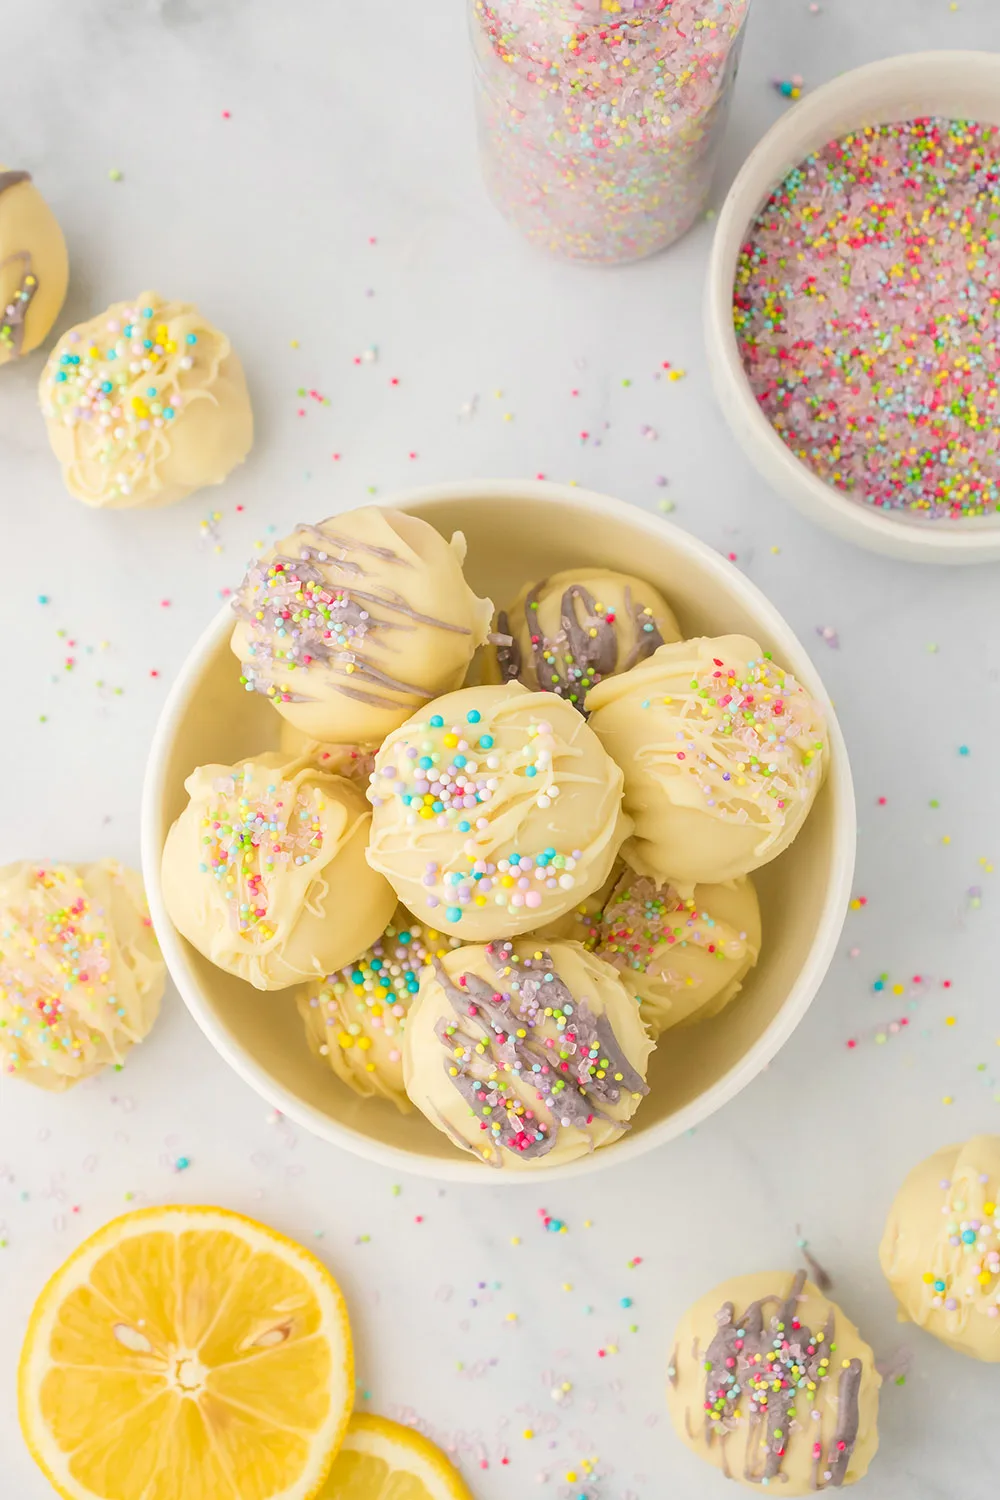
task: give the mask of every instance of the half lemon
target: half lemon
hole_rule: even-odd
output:
[[[320,1489],[342,1440],[353,1403],[353,1352],[347,1311],[340,1289],[324,1266],[310,1253],[265,1226],[221,1208],[161,1207],[134,1212],[110,1223],[81,1245],[45,1287],[32,1313],[18,1371],[21,1426],[33,1457],[64,1500],[287,1500],[310,1500]]]

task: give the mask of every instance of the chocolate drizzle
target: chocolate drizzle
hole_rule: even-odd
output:
[[[705,1426],[706,1443],[721,1442],[723,1469],[728,1473],[725,1451],[726,1440],[741,1420],[748,1422],[748,1433],[743,1478],[749,1483],[768,1483],[779,1476],[789,1444],[796,1439],[796,1426],[803,1441],[811,1440],[803,1407],[814,1402],[819,1383],[832,1378],[833,1313],[826,1329],[816,1335],[797,1319],[798,1304],[807,1274],[799,1270],[785,1299],[775,1294],[753,1302],[739,1318],[732,1303],[725,1303],[716,1315],[718,1330],[706,1353]],[[841,1369],[837,1385],[837,1421],[833,1437],[825,1451],[819,1438],[813,1439],[813,1490],[842,1487],[857,1440],[860,1421],[861,1360],[854,1358]],[[763,1448],[763,1469],[752,1459]],[[764,1309],[775,1303],[778,1311],[768,1317]],[[761,1424],[767,1426],[763,1443],[758,1441]]]
[[[244,670],[246,683],[256,691],[289,702],[313,701],[308,693],[276,689],[270,670],[301,671],[318,663],[342,672],[345,680],[336,682],[337,690],[345,696],[378,708],[396,710],[401,704],[385,694],[395,692],[426,703],[435,693],[391,676],[373,665],[361,650],[369,636],[415,631],[420,625],[468,637],[470,629],[413,610],[403,595],[386,587],[365,590],[357,581],[366,579],[365,556],[409,570],[415,565],[392,550],[307,524],[298,525],[293,535],[306,539],[296,556],[280,555],[252,565],[234,599],[233,611],[246,623],[251,644]]]
[[[29,172],[21,170],[5,170],[0,172],[0,194],[15,186],[32,180]]]
[[[619,643],[615,615],[599,611],[594,596],[581,584],[573,584],[565,589],[560,602],[560,628],[556,637],[545,637],[538,630],[538,600],[548,581],[544,579],[529,591],[524,602],[525,625],[531,645],[533,671],[540,690],[553,692],[580,707],[587,692],[604,678],[618,671]],[[626,671],[654,653],[664,642],[650,609],[633,598],[630,585],[625,588],[625,610],[636,637],[620,670]],[[498,613],[498,634],[508,638],[510,643],[497,645],[497,658],[503,681],[522,680],[526,663],[505,611]]]
[[[27,251],[13,253],[0,263],[0,271],[7,266],[19,262],[25,267],[18,290],[4,307],[0,319],[0,350],[9,349],[11,358],[17,358],[22,351],[25,333],[25,322],[28,309],[38,289],[38,281],[32,270],[32,257]]]
[[[449,1055],[445,1065],[450,1081],[492,1137],[492,1143],[527,1159],[538,1159],[554,1148],[560,1127],[587,1130],[596,1118],[628,1128],[605,1111],[620,1102],[625,1094],[647,1094],[647,1085],[625,1056],[605,1013],[595,1014],[584,1000],[576,1000],[545,951],[517,960],[510,942],[487,945],[486,954],[497,977],[496,987],[471,971],[463,974],[455,985],[440,960],[435,960],[436,976],[454,1012],[455,1020],[439,1019],[434,1031]],[[529,1085],[554,1118],[551,1124],[535,1115],[510,1084],[516,1078]],[[555,1037],[542,1029],[550,1025]]]

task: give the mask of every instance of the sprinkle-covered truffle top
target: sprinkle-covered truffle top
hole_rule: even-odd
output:
[[[667,645],[628,675],[606,680],[588,696],[588,708],[594,713],[627,697],[637,714],[636,730],[643,738],[637,757],[648,770],[680,779],[685,785],[684,799],[709,810],[718,817],[765,824],[776,830],[784,824],[791,802],[799,799],[803,786],[822,780],[826,742],[823,712],[797,680],[747,638],[729,637]],[[649,717],[649,730],[641,729],[644,715]]]
[[[575,709],[546,694],[530,694],[515,683],[502,687],[468,689],[439,701],[440,711],[408,722],[385,742],[377,757],[368,797],[375,809],[370,860],[394,883],[401,898],[412,908],[416,899],[446,927],[500,910],[529,928],[535,913],[541,922],[557,906],[561,912],[571,906],[574,888],[585,894],[606,877],[626,828],[621,822],[621,775]],[[593,877],[595,859],[601,861],[598,878]]]
[[[104,314],[70,330],[59,340],[43,372],[40,393],[43,415],[72,434],[71,483],[95,492],[92,473],[100,473],[100,492],[106,503],[127,499],[140,484],[146,485],[172,444],[172,430],[194,401],[209,399],[221,363],[230,353],[229,341],[203,319],[194,307],[145,293],[133,303],[115,304]]]
[[[834,1307],[830,1304],[827,1325],[814,1332],[799,1319],[798,1304],[806,1279],[805,1271],[798,1271],[786,1296],[778,1293],[758,1299],[742,1311],[727,1301],[716,1314],[718,1329],[705,1354],[705,1435],[721,1439],[741,1424],[759,1425],[765,1430],[758,1443],[748,1444],[744,1478],[767,1484],[780,1479],[789,1445],[812,1444],[812,1486],[816,1491],[843,1486],[858,1437],[863,1366],[860,1358],[838,1359]],[[827,1444],[820,1433],[810,1434],[807,1415],[828,1382],[836,1388],[837,1427]]]
[[[632,1104],[649,1091],[643,1079],[626,1057],[607,1014],[570,990],[551,954],[542,949],[520,953],[508,942],[487,945],[485,952],[494,977],[491,982],[469,969],[454,979],[438,960],[435,973],[454,1014],[439,1020],[434,1030],[444,1051],[443,1066],[450,1081],[478,1121],[486,1143],[529,1160],[547,1155],[554,1148],[561,1128],[573,1128],[586,1133],[599,1121],[613,1120],[622,1128],[631,1108],[619,1108],[628,1097]]]
[[[121,1061],[130,1045],[146,1036],[156,1013],[165,973],[138,875],[108,860],[89,866],[15,864],[0,871],[0,1062],[7,1073],[23,1074],[48,1087],[59,1087],[108,1063]]]

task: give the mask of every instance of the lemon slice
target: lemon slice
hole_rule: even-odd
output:
[[[321,1495],[321,1500],[473,1500],[473,1496],[460,1476],[437,1447],[414,1430],[377,1416],[358,1413],[351,1418],[343,1443]]]
[[[305,1250],[253,1220],[218,1208],[164,1207],[135,1212],[113,1221],[79,1247],[45,1287],[33,1311],[21,1357],[18,1386],[21,1424],[30,1452],[60,1495],[70,1500],[308,1500],[319,1492],[344,1433],[353,1401],[353,1355],[347,1311],[339,1288],[323,1265]]]

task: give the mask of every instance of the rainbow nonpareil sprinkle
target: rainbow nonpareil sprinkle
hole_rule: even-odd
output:
[[[1000,323],[1000,127],[937,118],[925,118],[868,128],[830,143],[793,169],[760,212],[740,253],[734,289],[734,322],[744,367],[761,408],[793,453],[828,484],[880,509],[928,519],[981,517],[1000,513]]]

